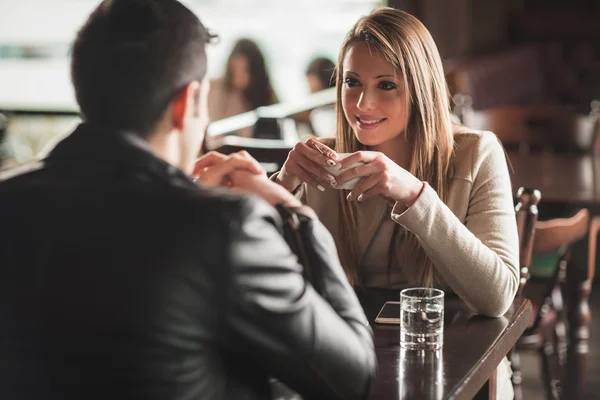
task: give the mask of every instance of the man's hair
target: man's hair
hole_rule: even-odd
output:
[[[72,49],[71,74],[77,100],[84,118],[88,122],[132,131],[142,136],[148,136],[177,92],[194,80],[203,81],[207,69],[205,46],[213,37],[192,12],[176,0],[104,0],[93,12],[77,35]]]

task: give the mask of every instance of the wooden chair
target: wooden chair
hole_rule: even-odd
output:
[[[591,105],[591,110],[589,114],[581,114],[561,106],[543,105],[533,106],[503,106],[480,110],[474,110],[471,106],[471,102],[468,96],[460,95],[455,97],[456,106],[455,113],[459,114],[463,125],[474,129],[491,131],[495,133],[506,148],[512,150],[517,149],[525,154],[531,151],[547,150],[553,152],[588,152],[600,150],[597,138],[597,133],[599,129],[598,118],[600,114],[600,102],[594,100]]]
[[[519,298],[524,296],[524,291],[529,275],[529,268],[531,264],[535,231],[535,227],[538,217],[538,205],[541,198],[541,193],[537,190],[520,187],[517,192],[517,202],[515,209],[519,241],[519,262],[520,276],[519,287],[516,297]],[[520,372],[520,358],[513,347],[508,356],[511,361],[513,372],[512,378],[515,394],[519,391],[522,380]]]
[[[533,277],[527,281],[522,294],[532,302],[535,317],[530,326],[518,341],[511,358],[513,365],[513,382],[516,400],[523,399],[520,387],[521,381],[519,358],[519,353],[525,351],[537,352],[540,358],[545,390],[548,399],[561,399],[564,376],[563,368],[567,355],[567,314],[564,307],[563,294],[565,287],[567,270],[571,260],[572,246],[588,234],[590,227],[590,217],[587,209],[582,209],[570,218],[558,218],[547,221],[536,221],[532,251],[534,255],[554,251],[558,252],[558,260],[552,274],[548,277]],[[592,242],[589,243],[591,252],[589,268],[593,268],[595,257],[595,234]]]
[[[519,289],[517,294],[517,298],[523,295],[523,291],[529,277],[529,269],[531,265],[533,246],[535,235],[535,227],[538,217],[538,205],[541,198],[541,193],[537,190],[520,187],[517,192],[517,204],[515,208],[519,241],[519,257],[520,279]]]
[[[524,296],[524,292],[529,275],[529,268],[531,264],[533,248],[533,244],[535,236],[535,227],[538,217],[538,210],[537,206],[541,198],[541,193],[537,190],[520,187],[517,192],[517,202],[515,209],[519,241],[519,260],[520,276],[519,287],[516,297],[519,298]],[[518,354],[513,347],[508,356],[511,361],[513,372],[512,378],[515,395],[520,391],[520,385],[522,380],[520,372],[520,360]]]

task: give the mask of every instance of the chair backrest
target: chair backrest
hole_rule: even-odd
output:
[[[590,285],[593,280],[595,275],[596,256],[597,244],[597,237],[600,230],[600,217],[592,217],[589,225],[588,240],[588,257],[587,278],[590,282]]]
[[[592,109],[589,114],[582,114],[560,106],[504,106],[481,110],[473,110],[468,99],[462,98],[463,105],[460,109],[462,124],[473,129],[493,131],[507,149],[517,149],[526,153],[532,150],[549,150],[555,152],[590,152],[595,150],[595,142],[597,137],[599,108],[597,102],[592,102]]]
[[[540,253],[556,251],[567,246],[584,237],[588,231],[590,217],[588,209],[581,209],[574,216],[567,218],[556,218],[545,221],[538,221],[535,226],[535,237],[533,245],[533,253]]]
[[[517,192],[517,197],[518,201],[515,209],[519,241],[519,258],[520,278],[519,289],[517,293],[517,297],[521,297],[529,275],[529,270],[531,263],[535,234],[535,228],[538,218],[538,205],[541,198],[541,193],[535,189],[529,189],[521,187]]]

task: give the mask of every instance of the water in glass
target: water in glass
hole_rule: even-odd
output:
[[[401,300],[401,336],[400,338],[401,346],[407,349],[440,349],[443,344],[443,328],[444,312],[443,297],[439,298],[426,297],[421,298],[417,297],[406,297]]]

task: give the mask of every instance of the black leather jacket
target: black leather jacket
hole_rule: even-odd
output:
[[[199,187],[180,171],[152,155],[143,142],[134,135],[83,125],[57,146],[45,161],[31,167],[29,172],[0,182],[0,399],[262,399],[270,397],[269,376],[279,379],[308,399],[349,399],[366,397],[376,364],[371,332],[363,312],[340,267],[332,238],[319,221],[308,221],[306,226],[326,263],[320,272],[321,297],[303,277],[303,269],[282,236],[282,221],[277,211],[260,199]]]

